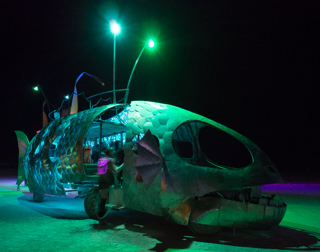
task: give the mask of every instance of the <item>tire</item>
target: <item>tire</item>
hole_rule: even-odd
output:
[[[97,199],[99,192],[97,189],[94,189],[87,193],[87,194],[84,201],[84,205],[85,211],[90,218],[96,220],[98,220],[96,210]]]
[[[36,202],[42,202],[44,199],[45,194],[44,193],[34,192],[33,195],[33,201]]]

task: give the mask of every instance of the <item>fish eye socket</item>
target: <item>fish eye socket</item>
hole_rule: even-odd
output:
[[[186,141],[173,141],[173,147],[178,156],[182,157],[183,158],[191,158],[193,155],[193,147],[191,143]]]
[[[244,144],[234,137],[226,132],[215,127],[209,125],[201,128],[198,135],[199,143],[200,148],[202,153],[211,161],[219,165],[236,168],[241,168],[250,165],[252,162],[252,157],[250,152]]]
[[[179,157],[191,159],[199,165],[205,165],[224,167],[241,168],[251,164],[253,160],[250,152],[243,142],[241,142],[226,131],[212,125],[199,121],[188,121],[181,124],[174,132],[172,138],[172,144],[176,153]]]

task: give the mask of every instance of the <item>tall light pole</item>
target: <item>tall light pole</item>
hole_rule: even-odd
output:
[[[144,46],[141,51],[136,60],[132,70],[128,81],[127,88],[125,95],[124,103],[126,104],[127,103],[127,99],[129,94],[129,88],[131,81],[132,77],[138,62],[143,52],[148,45],[151,48],[155,47],[153,46],[155,45],[153,40],[149,40]]]
[[[116,55],[116,36],[120,33],[121,29],[119,24],[114,20],[113,20],[110,22],[111,26],[111,30],[114,35],[114,41],[113,58],[113,103],[116,103],[116,99],[115,84],[115,73]]]

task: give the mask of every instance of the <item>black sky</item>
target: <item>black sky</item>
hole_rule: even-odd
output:
[[[0,49],[1,75],[1,105],[2,109],[1,130],[1,163],[15,163],[18,155],[14,130],[22,130],[31,139],[41,126],[41,108],[44,96],[33,91],[31,87],[39,83],[52,104],[59,107],[65,94],[72,92],[76,78],[84,71],[101,78],[106,84],[105,89],[88,77],[83,77],[77,85],[79,92],[83,91],[88,95],[112,89],[112,64],[113,36],[109,31],[108,21],[116,18],[121,24],[123,30],[117,38],[117,49],[116,82],[117,88],[125,88],[133,65],[145,42],[151,36],[157,43],[153,51],[145,50],[140,60],[131,83],[129,100],[144,100],[167,103],[198,113],[225,125],[248,137],[267,153],[281,172],[299,174],[318,174],[320,153],[319,110],[320,8],[320,1],[150,1],[146,0],[116,1],[0,1],[1,45]]]

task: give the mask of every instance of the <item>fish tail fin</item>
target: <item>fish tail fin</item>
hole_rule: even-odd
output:
[[[18,176],[16,184],[19,186],[25,178],[24,161],[25,154],[27,149],[29,145],[29,141],[27,136],[21,131],[16,130],[15,133],[17,137],[18,146],[19,150],[19,154],[18,171]]]

